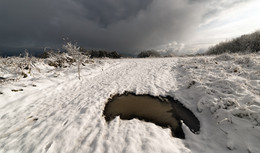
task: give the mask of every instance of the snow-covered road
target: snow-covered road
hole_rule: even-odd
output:
[[[260,139],[260,130],[259,126],[260,118],[260,77],[259,56],[229,58],[229,54],[216,57],[177,58],[143,59],[96,60],[94,64],[88,64],[81,70],[82,80],[77,79],[76,68],[72,67],[60,70],[52,69],[41,65],[41,73],[35,71],[33,76],[14,82],[1,85],[0,91],[4,93],[0,95],[0,152],[41,152],[66,153],[79,152],[108,153],[123,152],[127,153],[138,152],[156,153],[191,152],[255,152],[260,149],[258,143]],[[134,92],[138,94],[165,95],[173,96],[181,102],[195,114],[201,123],[201,131],[199,135],[194,134],[183,124],[183,128],[186,135],[186,140],[171,137],[171,129],[164,129],[156,125],[135,119],[127,121],[117,118],[107,124],[102,114],[106,102],[112,95],[126,91]],[[12,89],[23,89],[23,91],[13,92]]]

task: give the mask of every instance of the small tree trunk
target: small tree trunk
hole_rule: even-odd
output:
[[[80,66],[81,62],[79,60],[78,63],[78,75],[80,81]]]

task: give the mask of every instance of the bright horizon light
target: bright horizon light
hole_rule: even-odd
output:
[[[187,42],[187,46],[191,46],[189,47],[194,49],[192,50],[197,50],[201,48],[207,48],[220,42],[221,42],[235,38],[245,34],[249,34],[254,32],[260,30],[260,21],[259,19],[260,15],[260,11],[259,7],[260,5],[260,1],[256,0],[254,0],[249,3],[243,3],[236,7],[225,11],[210,20],[210,21],[200,25],[196,37],[189,42]]]

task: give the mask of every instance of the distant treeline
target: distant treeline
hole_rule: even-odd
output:
[[[97,50],[88,50],[81,48],[80,47],[80,52],[84,55],[85,55],[89,56],[89,58],[106,58],[104,57],[111,58],[120,58],[123,56],[121,55],[115,51],[111,51]],[[50,50],[46,51],[43,51],[45,52],[38,57],[43,58],[47,58],[53,55],[54,54],[62,53],[63,52],[52,51],[54,50]]]
[[[212,47],[210,47],[206,54],[215,54],[230,53],[252,53],[260,51],[260,31],[257,31],[251,34],[243,35],[237,38],[230,40],[231,41],[222,42]]]
[[[138,54],[137,57],[137,58],[141,58],[154,57],[161,57],[161,55],[158,51],[154,50],[146,50],[148,51],[143,51]]]
[[[80,47],[80,52],[84,55],[90,56],[88,57],[91,58],[115,58],[128,57],[132,57],[130,56],[122,55],[115,51],[111,51],[97,50],[88,50],[81,48]],[[137,58],[157,57],[167,57],[169,56],[164,56],[160,54],[161,53],[155,50],[147,50],[140,52],[137,56]],[[46,51],[38,57],[43,58],[47,58],[53,56],[54,54],[58,54],[63,52],[58,52],[53,50],[49,50],[47,51]]]
[[[137,58],[146,58],[153,57],[151,58],[159,57],[157,58],[170,57],[174,57],[178,56],[176,53],[170,50],[166,51],[159,51],[155,50],[151,49],[153,50],[149,50],[141,51],[137,56]]]
[[[102,58],[106,57],[109,58],[120,58],[123,56],[119,54],[119,53],[115,51],[111,51],[97,50],[88,50],[81,48],[80,51],[81,52],[85,55],[89,55],[90,58]]]

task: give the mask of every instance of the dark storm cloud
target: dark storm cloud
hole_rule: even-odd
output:
[[[83,16],[88,19],[98,24],[102,27],[106,27],[111,24],[117,22],[121,20],[125,20],[136,16],[140,11],[144,10],[151,4],[152,0],[143,0],[139,1],[133,0],[115,0],[111,1],[105,0],[101,0],[89,1],[81,0],[77,2],[82,5],[84,14]]]
[[[203,19],[202,17],[206,18],[222,10],[221,8],[226,8],[244,0],[232,0],[228,2],[213,0],[165,0],[161,1],[155,0],[78,0],[76,1],[70,0],[0,0],[0,46],[9,47],[60,47],[62,43],[62,38],[67,37],[78,42],[80,46],[88,48],[96,48],[122,51],[135,51],[152,48],[164,44],[175,41],[182,41],[191,36],[193,32]],[[204,7],[210,4],[215,4],[209,9]]]
[[[1,21],[0,26],[0,40],[1,45],[12,45],[9,47],[16,47],[26,46],[28,47],[41,44],[49,41],[53,41],[52,36],[56,32],[52,24],[53,13],[54,14],[58,13],[54,8],[50,7],[51,5],[44,1],[34,1],[26,0],[22,1],[16,0],[9,1],[0,1],[0,17]]]

